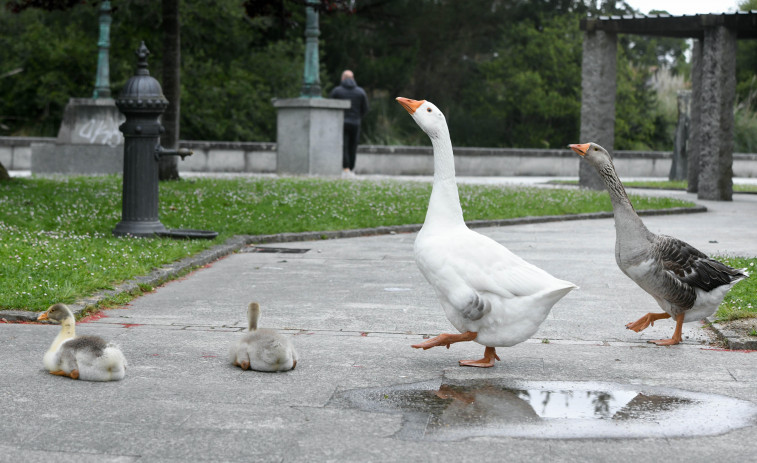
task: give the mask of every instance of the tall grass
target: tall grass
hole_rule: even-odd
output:
[[[656,149],[668,148],[672,147],[675,129],[678,119],[677,96],[679,91],[691,89],[691,83],[684,80],[683,75],[673,75],[668,68],[661,68],[655,74],[652,83],[657,93],[657,103],[656,112],[660,123],[664,125],[663,129],[666,136],[670,142],[670,146],[652,147]],[[743,153],[757,153],[757,76],[754,76],[745,97],[736,100],[734,107],[734,152]]]

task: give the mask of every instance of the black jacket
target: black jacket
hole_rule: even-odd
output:
[[[331,92],[329,96],[331,98],[347,100],[351,100],[351,107],[345,111],[344,122],[351,124],[359,125],[363,116],[368,112],[368,103],[367,96],[364,90],[356,84],[355,80],[347,78],[343,80],[340,85],[334,88]]]

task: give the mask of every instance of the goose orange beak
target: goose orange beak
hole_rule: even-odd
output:
[[[44,320],[48,320],[48,313],[49,312],[45,311],[38,316],[37,320],[39,321]]]
[[[591,144],[587,143],[585,144],[572,144],[568,145],[573,151],[582,156],[585,156]]]
[[[401,97],[397,97],[396,100],[406,109],[409,114],[413,115],[417,108],[423,104],[426,100],[421,100],[419,101]]]

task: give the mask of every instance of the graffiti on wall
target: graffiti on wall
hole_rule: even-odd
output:
[[[118,127],[122,121],[115,120],[114,118],[108,117],[103,119],[91,118],[78,127],[76,134],[78,139],[73,141],[77,143],[100,144],[115,147],[123,143],[123,136]]]

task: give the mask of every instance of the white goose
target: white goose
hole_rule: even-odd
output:
[[[569,147],[595,168],[607,187],[613,207],[616,232],[615,257],[619,268],[631,279],[654,298],[665,313],[648,313],[637,321],[625,326],[638,333],[658,320],[673,317],[676,321],[676,328],[671,339],[647,341],[662,346],[679,344],[682,338],[682,326],[684,322],[698,321],[714,313],[730,288],[748,275],[745,269],[734,269],[710,258],[689,244],[670,236],[654,234],[648,230],[634,209],[616,172],[610,154],[596,143],[570,144]]]
[[[410,113],[415,121],[431,139],[434,155],[434,181],[426,218],[414,244],[415,259],[419,269],[434,289],[448,319],[461,334],[443,334],[411,347],[426,349],[462,341],[474,341],[487,347],[481,360],[460,360],[460,366],[491,367],[498,358],[495,348],[512,346],[526,340],[535,333],[555,303],[576,287],[572,283],[555,278],[543,270],[525,261],[494,240],[468,229],[464,221],[456,183],[452,146],[445,118],[436,106],[429,102],[400,98],[396,100]]]
[[[58,303],[52,306],[38,316],[38,320],[49,320],[61,323],[61,329],[43,358],[43,365],[51,374],[65,376],[75,379],[90,381],[117,381],[124,378],[126,361],[120,349],[115,344],[109,343],[97,336],[76,336],[74,315],[66,305]]]

